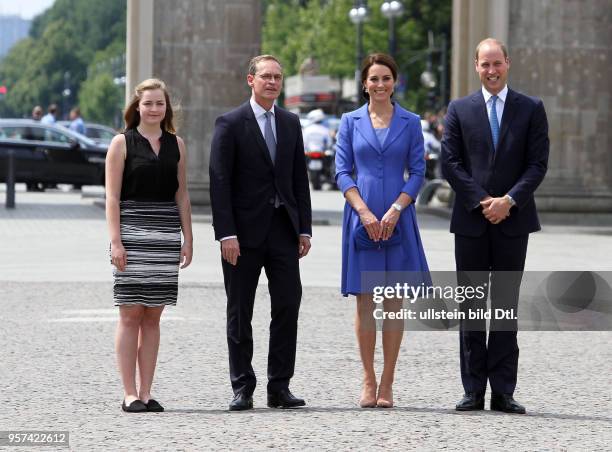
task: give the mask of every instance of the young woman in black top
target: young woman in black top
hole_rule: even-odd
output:
[[[159,345],[159,322],[164,306],[176,304],[178,285],[178,269],[187,267],[191,262],[193,245],[190,203],[186,177],[186,149],[183,140],[174,133],[173,113],[165,83],[157,79],[148,79],[139,84],[125,112],[125,132],[114,137],[109,147],[106,159],[106,213],[111,242],[110,250],[114,277],[114,302],[121,312],[116,335],[116,355],[124,389],[123,410],[129,412],[163,411],[163,407],[151,397],[151,387],[156,364]],[[136,383],[136,365],[140,373],[138,389]]]

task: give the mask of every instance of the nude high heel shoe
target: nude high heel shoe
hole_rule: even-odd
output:
[[[391,408],[394,406],[393,397],[393,392],[391,387],[389,387],[387,395],[381,388],[385,389],[381,385],[378,391],[378,395],[376,403],[376,406],[382,408]]]
[[[374,408],[377,404],[376,399],[377,385],[376,383],[372,384],[365,384],[364,384],[359,402],[359,406],[362,408]]]

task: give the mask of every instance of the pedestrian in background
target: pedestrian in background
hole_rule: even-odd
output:
[[[69,117],[71,122],[68,128],[80,134],[85,135],[86,131],[85,125],[83,120],[81,116],[80,107],[75,107],[71,109]]]
[[[31,114],[33,120],[38,121],[40,121],[43,115],[43,110],[41,106],[38,105],[34,107]]]
[[[383,343],[384,367],[378,388],[374,365],[376,333],[372,284],[362,284],[367,272],[376,279],[388,272],[427,272],[428,268],[417,224],[414,202],[424,180],[425,168],[423,136],[419,117],[392,101],[398,70],[395,61],[387,54],[375,53],[365,58],[361,72],[363,95],[369,102],[357,110],[343,115],[337,137],[336,170],[336,181],[346,200],[343,223],[342,248],[342,276],[341,291],[344,296],[355,295],[357,299],[355,326],[364,373],[363,389],[359,403],[361,407],[393,407],[392,388],[396,364],[403,335],[403,320],[387,319],[383,322]],[[384,301],[385,312],[398,312],[402,306],[402,299],[391,298]],[[404,180],[404,170],[409,172],[409,180]]]
[[[185,144],[175,133],[172,108],[165,83],[157,79],[147,79],[139,84],[125,112],[125,131],[111,140],[106,161],[106,213],[111,241],[111,260],[114,267],[114,302],[119,308],[120,317],[116,334],[116,355],[124,389],[123,410],[129,412],[163,411],[163,407],[151,397],[151,387],[157,360],[160,336],[159,321],[165,306],[176,304],[178,288],[178,269],[187,267],[191,263],[193,245],[190,201],[187,186],[187,158]],[[138,366],[140,382],[137,390],[135,375]],[[183,242],[181,246],[181,230],[183,234]]]
[[[55,124],[56,122],[56,117],[58,108],[56,104],[50,104],[48,108],[48,113],[41,118],[41,123],[46,124]]]

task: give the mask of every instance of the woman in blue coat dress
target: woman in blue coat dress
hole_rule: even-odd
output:
[[[425,169],[423,138],[419,117],[394,103],[391,98],[397,77],[397,65],[389,55],[377,53],[367,56],[362,66],[361,77],[364,95],[369,102],[357,110],[343,115],[338,133],[336,160],[336,181],[346,200],[344,212],[342,242],[342,276],[341,291],[344,296],[355,295],[357,299],[355,327],[364,371],[363,388],[359,404],[363,407],[393,407],[392,387],[396,363],[403,335],[403,321],[387,319],[383,322],[383,344],[384,366],[378,387],[374,366],[376,331],[374,315],[373,286],[367,282],[362,285],[362,276],[386,274],[382,272],[427,272],[428,268],[417,225],[414,202],[423,181]],[[384,312],[397,311],[402,307],[401,298],[384,300]],[[372,241],[372,247],[363,246],[364,242]],[[406,169],[409,175],[407,181],[404,176]]]

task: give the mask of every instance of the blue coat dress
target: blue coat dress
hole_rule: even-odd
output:
[[[336,183],[343,193],[353,187],[357,187],[361,196],[374,215],[380,220],[402,192],[407,193],[414,201],[423,182],[425,169],[423,137],[419,117],[395,103],[393,115],[386,139],[381,146],[371,123],[367,104],[352,112],[343,114],[337,136],[336,159]],[[342,270],[341,293],[345,296],[371,292],[371,289],[362,288],[362,272],[429,272],[418,228],[414,203],[403,210],[396,228],[400,228],[401,243],[395,246],[370,250],[358,250],[355,245],[354,233],[360,222],[359,214],[346,202],[344,210],[342,241]],[[408,170],[409,178],[405,180],[404,171]]]

